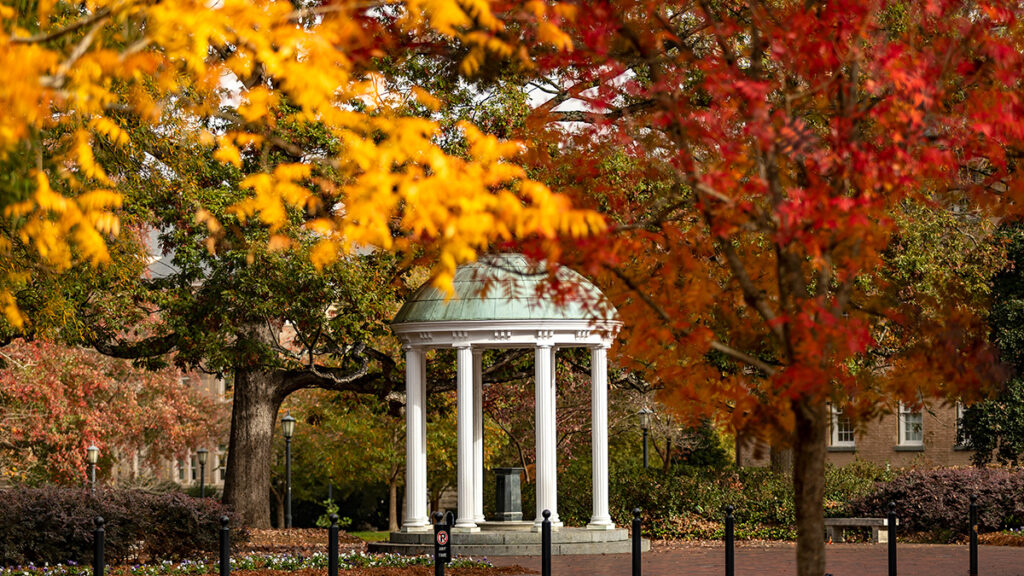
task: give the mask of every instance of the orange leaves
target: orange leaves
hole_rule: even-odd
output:
[[[405,41],[408,32],[455,38],[470,51],[463,68],[473,73],[487,57],[525,57],[521,36],[508,33],[504,20],[523,19],[530,41],[569,51],[573,44],[561,26],[576,16],[572,4],[531,2],[512,12],[498,12],[490,0],[406,0],[394,9],[403,16],[396,29],[379,23],[375,6],[354,2],[299,7],[283,0],[170,0],[163,2],[96,0],[82,14],[59,21],[48,19],[50,2],[37,5],[38,34],[15,28],[12,18],[32,18],[3,8],[4,34],[0,34],[0,109],[0,158],[19,150],[27,158],[38,157],[41,171],[31,200],[7,207],[17,235],[47,264],[63,270],[72,264],[76,253],[95,265],[106,260],[105,236],[118,234],[117,188],[136,177],[127,166],[155,166],[160,158],[150,148],[169,124],[211,147],[214,159],[238,169],[266,165],[262,173],[248,175],[241,184],[251,195],[232,208],[242,221],[266,226],[274,249],[286,249],[294,240],[295,225],[316,236],[313,259],[320,267],[354,249],[369,246],[400,251],[420,242],[439,253],[438,277],[443,285],[456,266],[495,242],[519,236],[578,238],[604,229],[603,219],[594,213],[572,210],[566,198],[529,179],[513,162],[521,146],[482,135],[468,124],[461,127],[470,149],[466,157],[448,155],[437,143],[438,125],[430,119],[400,117],[410,97],[435,112],[442,103],[426,90],[413,87],[410,94],[389,94],[372,62],[391,46]],[[293,119],[321,126],[337,157],[307,153],[273,136],[284,108]],[[224,230],[209,212],[196,215],[215,237]],[[273,170],[271,156],[282,149],[293,163]],[[129,138],[135,118],[150,125]],[[171,108],[179,118],[164,117]]]

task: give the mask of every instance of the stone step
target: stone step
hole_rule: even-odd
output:
[[[541,536],[539,532],[521,531],[495,531],[485,530],[480,532],[470,533],[453,532],[450,537],[453,545],[539,545]],[[583,528],[562,528],[552,531],[552,544],[607,543],[629,540],[628,530],[622,528],[607,530],[591,530]],[[391,532],[388,542],[400,544],[433,546],[433,530],[426,532]]]

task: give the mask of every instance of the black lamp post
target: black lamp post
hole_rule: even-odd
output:
[[[648,442],[651,416],[654,412],[646,406],[637,413],[643,433],[643,465],[645,469],[649,467],[649,453]]]
[[[198,461],[200,468],[199,481],[200,479],[200,496],[201,498],[205,497],[205,467],[208,456],[208,450],[204,448],[201,448],[196,451]]]
[[[286,446],[286,488],[285,511],[285,528],[292,528],[291,499],[291,451],[290,444],[294,431],[296,420],[291,416],[289,411],[282,419],[282,431],[285,438]]]
[[[96,471],[96,465],[98,461],[98,457],[99,449],[94,445],[90,445],[87,449],[87,459],[89,466],[90,490],[90,494],[94,495],[95,491]]]

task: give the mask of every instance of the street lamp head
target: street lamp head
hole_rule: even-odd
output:
[[[201,448],[196,451],[198,463],[201,465],[205,465],[207,462],[208,454],[208,450],[204,448]]]
[[[88,463],[95,465],[98,461],[99,449],[94,445],[90,445],[87,449],[87,459]]]
[[[285,438],[289,439],[293,436],[295,427],[296,419],[291,416],[289,411],[281,420],[283,434]]]
[[[643,430],[650,430],[651,416],[654,412],[649,408],[645,406],[637,414],[638,418],[639,416],[640,425]]]

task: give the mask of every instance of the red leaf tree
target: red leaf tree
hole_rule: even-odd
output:
[[[133,368],[130,362],[107,357],[82,348],[63,346],[44,341],[26,342],[17,340],[3,348],[2,356],[6,366],[0,373],[0,475],[20,481],[72,483],[83,482],[86,477],[86,448],[92,443],[100,449],[101,459],[98,475],[105,476],[119,457],[139,450],[152,465],[197,446],[222,432],[225,412],[219,401],[205,396],[181,380],[179,370],[167,369],[156,372]]]
[[[978,224],[1019,210],[1024,186],[1016,169],[1024,133],[1020,6],[1010,2],[933,1],[923,4],[890,1],[760,2],[658,2],[580,1],[574,18],[561,24],[574,38],[574,51],[541,55],[530,83],[548,101],[532,110],[523,135],[536,142],[531,159],[553,185],[604,211],[617,227],[608,236],[565,245],[565,257],[600,278],[627,323],[618,356],[665,384],[664,400],[685,412],[716,411],[728,414],[734,425],[793,447],[800,575],[819,576],[824,572],[822,497],[829,401],[864,419],[898,398],[914,404],[929,396],[972,398],[988,381],[994,362],[986,347],[984,322],[967,301],[951,293],[929,302],[908,298],[887,268],[887,252],[912,206],[959,209],[965,222]],[[896,334],[897,346],[883,343],[881,334]]]

